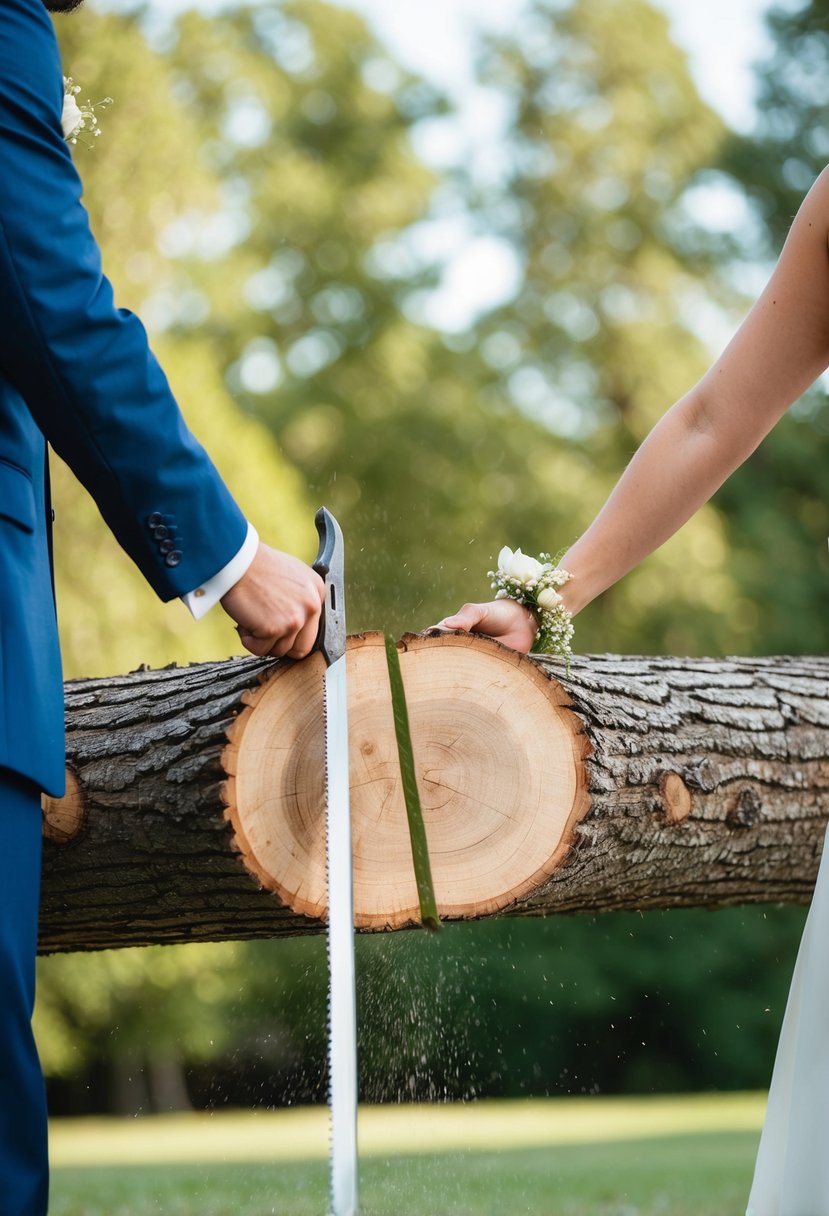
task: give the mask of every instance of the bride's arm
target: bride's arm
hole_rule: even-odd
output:
[[[567,608],[575,614],[673,535],[756,448],[780,417],[829,364],[829,168],[824,170],[800,207],[770,281],[720,358],[691,390],[671,407],[644,441],[596,518],[560,561],[575,577],[561,590]],[[507,599],[487,604],[469,604],[440,623],[442,627],[486,632],[519,649],[530,648],[536,624],[525,608]]]

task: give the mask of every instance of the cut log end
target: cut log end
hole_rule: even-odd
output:
[[[400,644],[415,760],[439,914],[448,919],[481,916],[505,909],[536,889],[564,859],[576,824],[587,810],[584,768],[588,740],[560,685],[527,658],[486,639],[455,635],[427,638],[409,635]],[[234,722],[223,758],[227,814],[241,858],[251,873],[295,912],[322,919],[326,912],[324,751],[322,702],[324,662],[320,655],[298,664],[278,666]],[[397,928],[419,921],[419,909],[399,770],[382,633],[351,637],[347,654],[355,925],[365,929]]]

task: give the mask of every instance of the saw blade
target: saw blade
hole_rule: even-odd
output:
[[[344,541],[338,522],[324,506],[317,511],[314,521],[321,541],[313,568],[325,581],[325,595],[315,649],[321,652],[326,662],[324,686],[326,846],[328,905],[329,1021],[328,1033],[329,1097],[331,1120],[331,1216],[356,1216],[358,1203],[357,1166],[357,1097],[356,1002],[349,773],[344,570]]]
[[[357,1097],[356,1008],[352,874],[352,852],[349,787],[346,662],[345,654],[325,670],[326,792],[327,807],[326,853],[328,889],[329,1034],[328,1038],[329,1098],[331,1121],[331,1216],[356,1216],[358,1204],[357,1166]]]

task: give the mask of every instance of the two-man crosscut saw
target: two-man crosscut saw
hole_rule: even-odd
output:
[[[328,887],[329,1036],[328,1040],[329,1098],[331,1117],[331,1216],[358,1216],[356,999],[349,774],[344,571],[344,542],[339,524],[325,507],[314,517],[321,544],[313,568],[325,581],[325,598],[315,650],[320,650],[326,662],[324,695],[326,775],[326,852]],[[439,925],[416,779],[406,703],[396,646],[386,639],[392,705],[403,789],[407,811],[422,924],[435,930]]]

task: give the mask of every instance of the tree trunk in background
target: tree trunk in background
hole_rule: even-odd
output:
[[[400,644],[417,770],[439,910],[447,918],[770,902],[806,903],[813,889],[829,804],[829,660],[818,658],[692,659],[597,656],[575,658],[569,679],[558,661],[522,657],[485,638],[407,636]],[[301,934],[325,928],[322,659],[317,655],[301,663],[237,660],[66,684],[70,791],[65,800],[47,800],[40,949],[47,951]],[[351,637],[348,655],[351,791],[354,837],[356,922],[365,929],[401,928],[417,921],[417,903],[396,754],[382,634]]]

